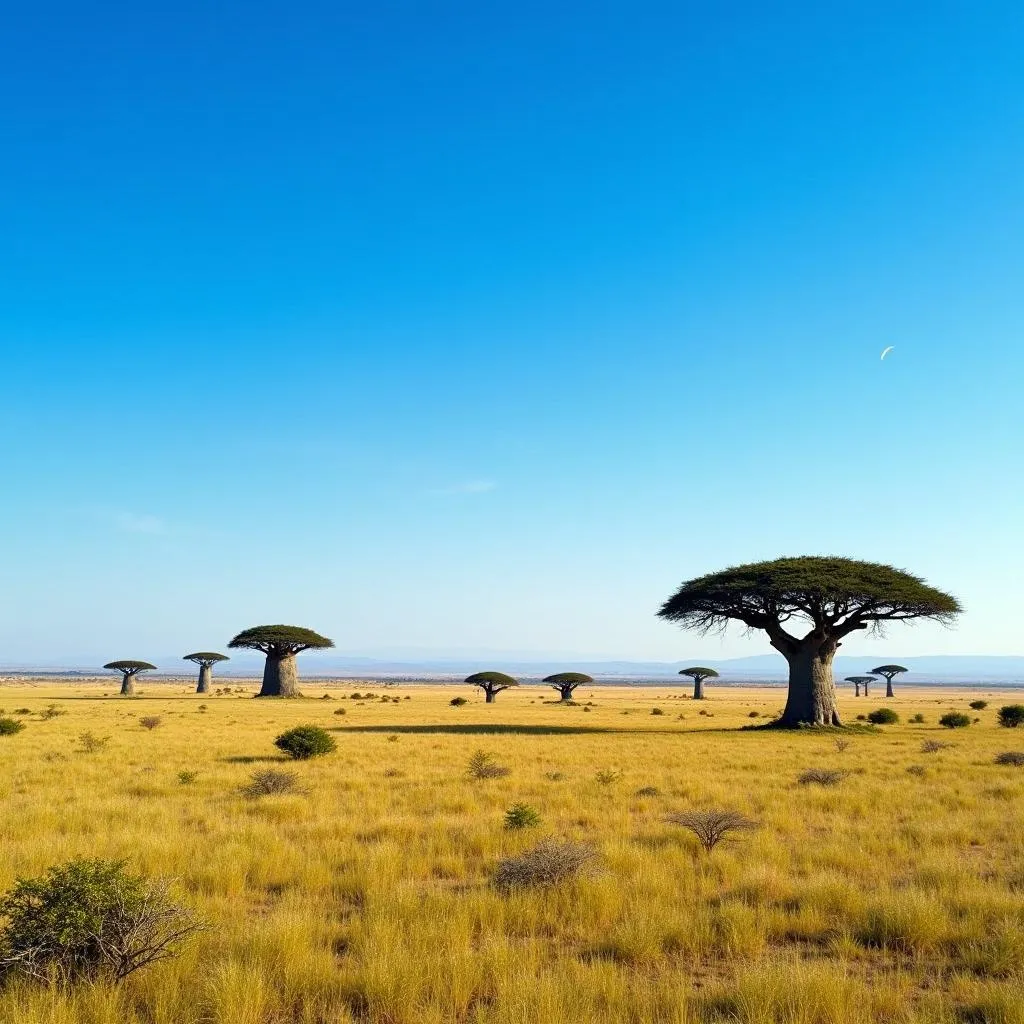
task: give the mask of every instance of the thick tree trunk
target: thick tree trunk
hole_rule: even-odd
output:
[[[869,683],[865,682],[864,687],[864,696],[867,697],[870,695],[869,692]]]
[[[123,695],[131,696],[135,695],[134,673],[126,673],[123,674],[123,679],[120,694]]]
[[[858,697],[860,696],[860,683],[855,683],[855,696]]]
[[[496,696],[496,691],[489,689],[485,689],[485,703],[494,703]]]
[[[694,686],[693,699],[705,699],[703,680],[701,677],[694,677]]]
[[[886,677],[886,697],[891,699],[894,695],[892,684],[892,677]]]
[[[205,694],[210,692],[212,675],[211,666],[207,664],[201,664],[199,672],[197,688],[196,693]]]
[[[787,655],[789,666],[789,687],[786,707],[778,725],[793,727],[804,725],[842,726],[838,710],[832,668],[832,663],[837,645],[834,641],[808,637]]]
[[[260,697],[295,697],[300,696],[298,689],[298,679],[295,653],[279,654],[271,652],[267,654]]]
[[[573,699],[574,686],[566,686],[559,689],[560,690],[561,701],[565,702]]]

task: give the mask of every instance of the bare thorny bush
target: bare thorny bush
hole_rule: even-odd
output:
[[[252,773],[250,782],[242,790],[244,795],[251,798],[288,793],[301,793],[298,776],[295,772],[276,769],[261,769]]]
[[[530,850],[518,856],[508,858],[500,862],[493,880],[495,887],[505,891],[521,888],[552,886],[576,877],[592,866],[598,852],[590,844],[547,838]]]
[[[676,813],[668,816],[667,821],[688,829],[695,834],[705,851],[709,853],[723,840],[735,838],[738,833],[749,832],[759,828],[758,823],[739,812],[731,810],[696,810]]]

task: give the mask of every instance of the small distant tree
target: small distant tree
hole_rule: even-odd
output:
[[[586,674],[573,672],[564,672],[554,674],[544,678],[543,682],[549,684],[560,693],[560,699],[564,702],[572,700],[575,689],[580,685],[593,683],[593,678]]]
[[[334,648],[333,641],[307,628],[278,624],[252,627],[236,635],[229,643],[229,648],[259,650],[266,655],[262,686],[258,697],[299,697],[296,656],[305,650]]]
[[[708,678],[715,678],[719,677],[719,673],[712,668],[698,666],[681,669],[679,674],[692,678],[694,686],[693,699],[705,699],[704,686],[704,680]]]
[[[869,696],[869,686],[875,677],[870,675],[855,675],[857,676],[846,677],[845,681],[854,683],[855,687],[855,696],[860,697],[860,687],[864,686],[864,696]]]
[[[872,674],[876,676],[883,676],[886,680],[886,697],[889,698],[895,697],[892,686],[892,681],[895,676],[909,671],[906,667],[892,664],[880,666],[871,670]]]
[[[519,686],[519,682],[510,676],[500,672],[492,671],[486,671],[471,675],[465,679],[466,683],[476,686],[482,689],[485,694],[485,703],[494,703],[497,693],[506,689]]]
[[[145,671],[155,670],[156,666],[147,662],[131,660],[122,660],[105,664],[103,668],[122,672],[121,695],[135,695],[134,677],[138,674]]]
[[[1024,705],[1017,704],[1015,705],[1007,705],[1000,708],[997,714],[998,725],[1009,728],[1017,728],[1024,723]]]
[[[190,661],[200,666],[196,693],[205,694],[210,692],[212,675],[211,666],[215,663],[230,659],[229,657],[215,652],[196,652],[183,657],[183,660]]]

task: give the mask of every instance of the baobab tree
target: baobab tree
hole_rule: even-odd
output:
[[[905,667],[893,664],[887,664],[871,670],[872,674],[876,676],[883,676],[886,680],[886,697],[890,698],[894,697],[892,682],[893,677],[899,674],[905,673],[909,670]]]
[[[266,655],[262,686],[258,697],[299,697],[296,656],[305,650],[333,648],[333,641],[307,628],[278,624],[252,627],[241,632],[230,641],[229,648],[258,650]]]
[[[486,671],[471,675],[465,679],[465,682],[478,687],[482,689],[485,695],[485,703],[494,703],[497,693],[512,687],[516,687],[520,685],[517,680],[503,673],[494,671]]]
[[[542,681],[550,685],[559,692],[561,701],[566,702],[572,700],[574,691],[579,685],[593,683],[593,678],[583,673],[567,672],[562,672],[545,677]]]
[[[136,675],[144,671],[155,670],[156,666],[148,662],[131,660],[122,660],[104,664],[104,668],[122,672],[121,695],[131,696],[135,695],[135,688],[134,679]]]
[[[855,687],[855,696],[859,697],[861,684],[864,688],[864,696],[869,696],[869,686],[875,677],[870,675],[857,675],[846,677],[845,681],[854,683]]]
[[[199,673],[196,693],[206,694],[210,692],[212,674],[211,667],[214,663],[230,659],[226,656],[215,652],[196,652],[183,657],[183,659],[199,665]]]
[[[721,631],[731,622],[737,622],[752,630],[764,630],[771,645],[787,659],[789,672],[787,704],[777,726],[841,725],[832,670],[833,657],[846,636],[858,630],[880,631],[890,622],[921,619],[950,623],[962,609],[956,598],[928,585],[920,578],[887,565],[836,557],[802,556],[737,566],[684,582],[656,613],[663,619],[702,632]],[[792,624],[805,626],[805,633],[792,632]]]
[[[719,673],[714,669],[707,667],[696,666],[682,669],[678,674],[692,678],[694,686],[693,699],[705,699],[704,686],[704,680],[708,678],[715,678],[719,677]]]

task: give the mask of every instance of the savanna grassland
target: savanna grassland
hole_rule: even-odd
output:
[[[1020,694],[905,690],[894,699],[841,697],[845,720],[886,704],[899,712],[901,723],[840,737],[832,731],[738,731],[782,709],[784,690],[711,688],[708,701],[691,702],[680,688],[580,688],[576,707],[552,704],[553,691],[532,686],[505,692],[490,706],[467,686],[370,686],[378,699],[352,700],[355,687],[305,683],[305,700],[255,700],[234,680],[229,694],[196,696],[186,685],[140,681],[141,697],[120,698],[114,686],[11,685],[0,690],[0,708],[27,724],[22,733],[0,737],[4,818],[0,888],[76,855],[126,859],[135,871],[177,879],[177,894],[209,927],[183,945],[180,957],[132,975],[119,986],[98,984],[62,991],[17,982],[0,991],[0,1021],[24,1024],[321,1024],[355,1021],[378,1024],[658,1022],[936,1022],[1024,1024],[1024,768],[993,764],[1000,751],[1024,750],[1024,729],[998,728],[995,710]],[[499,860],[529,848],[546,835],[590,842],[599,852],[593,872],[554,888],[502,893],[490,883]],[[670,813],[709,807],[740,810],[761,826],[706,854],[691,833],[664,820]],[[336,753],[306,762],[286,762],[272,743],[282,729],[305,722],[326,726],[339,744]],[[302,792],[253,798],[242,794],[254,771],[270,767],[296,771]],[[464,769],[481,748],[512,771],[505,777],[471,781]],[[981,696],[990,702],[969,728],[946,731],[936,721]],[[515,832],[503,827],[504,812],[520,801],[537,810],[541,824]],[[847,772],[836,785],[799,784],[798,775],[813,767]],[[83,749],[84,732],[99,740],[99,749]],[[926,739],[953,745],[922,753]]]

